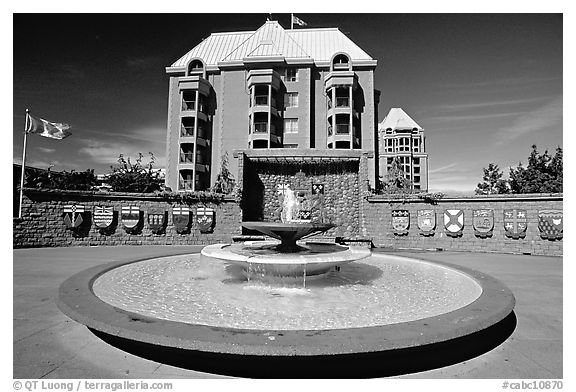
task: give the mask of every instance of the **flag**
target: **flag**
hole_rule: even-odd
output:
[[[58,123],[53,123],[43,119],[38,118],[28,115],[28,119],[29,119],[26,130],[26,133],[31,133],[38,134],[41,136],[61,140],[72,134],[67,130],[71,128],[68,124]]]
[[[292,23],[301,26],[307,26],[307,23],[302,20],[299,18],[293,15],[292,16]]]

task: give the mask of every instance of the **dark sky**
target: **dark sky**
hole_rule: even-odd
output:
[[[430,157],[430,186],[432,190],[472,191],[482,175],[482,168],[493,161],[505,169],[527,159],[531,143],[552,151],[562,143],[562,14],[315,14],[297,13],[311,27],[338,27],[379,63],[375,75],[376,86],[382,93],[379,108],[379,122],[391,107],[402,107],[426,132]],[[108,172],[120,153],[132,156],[153,151],[162,167],[164,161],[168,82],[164,69],[213,32],[257,30],[265,21],[269,14],[52,14],[48,25],[45,15],[14,14],[14,101],[13,160],[20,163],[25,108],[30,108],[32,114],[51,121],[71,123],[73,135],[61,142],[34,136],[29,138],[27,164],[44,168],[53,163],[55,170],[82,170],[93,168],[100,173]],[[286,28],[290,28],[290,14],[271,14]]]

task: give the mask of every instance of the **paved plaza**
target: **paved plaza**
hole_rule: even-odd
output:
[[[120,247],[83,247],[18,249],[13,251],[13,349],[14,355],[13,378],[113,378],[218,378],[222,376],[174,367],[134,356],[109,345],[98,338],[83,325],[71,320],[57,309],[56,300],[60,284],[69,277],[87,268],[108,262],[186,253],[199,251],[200,247],[184,246],[124,246]],[[394,254],[431,260],[443,261],[484,272],[500,280],[510,288],[516,297],[515,313],[517,321],[516,329],[505,342],[488,352],[460,363],[432,370],[399,376],[405,378],[504,378],[508,379],[535,378],[557,379],[563,377],[562,362],[563,343],[562,336],[562,284],[562,257],[529,256],[486,253],[443,252],[419,252],[399,251]]]

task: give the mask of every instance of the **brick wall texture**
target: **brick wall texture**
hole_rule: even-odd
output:
[[[233,236],[241,233],[240,218],[240,208],[234,200],[226,200],[217,203],[213,202],[185,204],[175,201],[143,194],[104,194],[76,192],[67,192],[57,193],[51,192],[25,191],[22,207],[22,219],[14,219],[13,230],[13,248],[30,247],[77,246],[146,245],[198,245],[216,243],[230,243]],[[76,230],[66,228],[64,221],[64,206],[71,204],[83,205],[88,213],[86,221]],[[130,233],[125,230],[119,217],[122,206],[135,205],[140,206],[141,218],[140,229]],[[189,206],[192,214],[190,228],[187,233],[179,234],[172,223],[172,208],[181,205]],[[111,229],[103,232],[93,224],[92,217],[95,206],[113,207],[115,216]],[[201,233],[196,220],[196,209],[199,205],[215,209],[215,224],[212,233]],[[167,211],[168,220],[163,232],[153,233],[147,222],[148,211],[163,211]]]
[[[454,251],[493,252],[560,256],[563,252],[563,240],[549,240],[541,238],[538,226],[538,212],[544,210],[562,210],[563,206],[562,195],[516,195],[504,198],[496,195],[494,196],[465,197],[452,199],[440,200],[434,205],[419,200],[395,201],[381,197],[371,197],[364,199],[362,219],[366,231],[372,239],[375,246],[382,247],[424,249],[439,249]],[[522,209],[527,211],[527,228],[525,238],[515,239],[505,236],[504,209]],[[492,236],[487,238],[481,238],[475,235],[473,224],[473,213],[474,209],[486,209],[494,211],[494,226]],[[446,235],[444,224],[444,212],[447,209],[464,211],[464,226],[461,237],[455,238]],[[434,210],[436,215],[436,227],[434,236],[422,236],[418,227],[418,210]],[[406,235],[396,235],[392,226],[392,210],[409,210],[410,226]]]
[[[231,237],[242,234],[241,222],[251,220],[275,221],[274,212],[279,206],[276,190],[278,184],[286,183],[295,188],[307,188],[313,183],[325,184],[323,221],[338,224],[327,235],[371,239],[375,246],[412,249],[441,249],[451,251],[491,252],[559,256],[563,255],[563,239],[543,239],[538,228],[538,215],[541,210],[563,210],[563,195],[528,195],[463,197],[439,199],[434,205],[418,199],[395,200],[381,196],[367,196],[363,189],[363,161],[359,168],[357,164],[332,167],[333,172],[324,167],[321,172],[304,167],[304,176],[295,174],[303,167],[291,166],[277,167],[251,163],[243,176],[245,200],[241,206],[231,198],[220,202],[188,203],[193,215],[189,233],[178,233],[172,222],[172,208],[183,204],[177,201],[143,194],[108,194],[102,193],[25,191],[22,219],[13,219],[13,248],[30,247],[117,245],[196,245],[233,242]],[[505,209],[521,209],[527,211],[527,228],[525,238],[513,239],[505,236],[504,213]],[[472,213],[476,209],[486,209],[494,211],[494,226],[491,238],[480,238],[474,233]],[[77,230],[67,229],[64,223],[64,205],[79,204],[86,206],[87,222]],[[135,232],[126,232],[118,215],[123,205],[139,205],[141,212],[141,228]],[[464,227],[460,238],[447,236],[442,216],[447,209],[464,211]],[[111,230],[103,232],[93,224],[91,214],[96,206],[114,207],[116,217]],[[195,218],[197,206],[206,206],[215,209],[215,225],[212,233],[201,233]],[[421,236],[417,221],[418,210],[434,210],[436,217],[436,228],[433,236]],[[396,235],[392,223],[392,210],[405,210],[409,212],[410,223],[407,235]],[[148,211],[167,210],[168,220],[164,232],[153,233],[147,222]],[[313,222],[322,219],[315,210]]]

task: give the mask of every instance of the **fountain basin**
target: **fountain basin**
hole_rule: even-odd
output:
[[[255,241],[242,244],[215,244],[204,247],[201,252],[202,256],[241,266],[246,273],[254,272],[258,274],[285,276],[309,276],[325,273],[337,266],[369,257],[372,252],[368,249],[357,247],[346,247],[334,244],[328,245],[315,245],[309,244],[299,247],[300,251],[296,253],[280,253],[276,251],[280,242],[272,241]]]
[[[288,330],[259,326],[254,328],[208,325],[197,322],[186,322],[169,320],[148,314],[123,309],[105,302],[94,294],[93,285],[98,278],[108,272],[144,260],[129,260],[101,265],[76,274],[64,282],[59,289],[58,306],[66,315],[96,331],[125,340],[188,351],[226,354],[293,357],[361,353],[373,353],[409,349],[452,340],[485,330],[501,322],[511,314],[515,303],[514,296],[508,288],[497,280],[483,273],[466,268],[445,263],[431,262],[426,263],[457,271],[467,276],[482,287],[480,295],[469,304],[447,312],[402,322],[361,327],[307,328]],[[419,261],[396,256],[388,256],[392,259]],[[211,308],[206,308],[205,312],[212,312]]]

